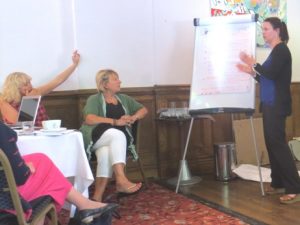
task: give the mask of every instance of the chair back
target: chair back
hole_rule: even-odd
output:
[[[137,121],[134,122],[132,126],[132,134],[134,139],[134,143],[136,148],[136,152],[138,155],[137,163],[140,171],[141,175],[142,178],[146,188],[148,187],[148,181],[144,171],[143,164],[140,157],[139,153],[140,147],[140,127],[141,122]]]
[[[132,128],[132,134],[134,141],[135,142],[133,142],[136,147],[136,151],[138,151],[140,135],[138,131],[139,131],[140,127],[140,123],[139,121],[135,121],[132,125],[131,130]]]
[[[2,150],[1,148],[0,151],[0,200],[1,198],[0,205],[0,209],[5,210],[15,210],[17,215],[18,223],[21,224],[26,224],[23,208],[17,189],[15,180],[12,169],[10,163],[8,159]],[[25,210],[30,209],[30,204],[25,201],[23,201],[23,203]]]
[[[12,168],[8,159],[2,149],[0,149],[0,212],[0,224],[3,225],[22,225],[35,224],[39,222],[48,212],[51,213],[51,224],[56,225],[57,223],[57,219],[56,210],[52,198],[48,196],[44,196],[39,199],[39,203],[32,208],[32,204],[26,201],[19,195]],[[28,221],[26,220],[24,212],[32,209],[32,214]],[[9,213],[6,211],[15,212],[16,216],[11,213]]]

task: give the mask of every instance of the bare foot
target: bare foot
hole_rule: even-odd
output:
[[[294,202],[299,202],[300,200],[300,194],[287,194],[280,197],[280,203],[287,204],[296,203]]]
[[[296,194],[287,194],[280,197],[281,202],[282,201],[288,201],[294,199],[296,196]]]
[[[128,182],[121,184],[117,184],[116,190],[118,191],[116,192],[128,193],[132,193],[136,192],[142,187],[142,183],[141,182],[137,183],[133,183],[128,181]]]
[[[87,206],[86,204],[85,209],[92,209],[105,207],[107,204],[101,202],[89,200]]]

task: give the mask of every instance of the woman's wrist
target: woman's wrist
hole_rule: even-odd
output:
[[[255,71],[256,71],[257,63],[253,63],[255,64],[252,64],[252,70]]]
[[[73,64],[71,64],[72,69],[73,68],[77,68],[77,67],[79,63],[80,62],[73,62]]]
[[[112,126],[116,126],[117,124],[117,120],[116,119],[112,119]]]

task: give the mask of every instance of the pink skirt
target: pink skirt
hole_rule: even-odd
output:
[[[36,172],[32,173],[24,185],[17,187],[20,194],[25,200],[30,201],[39,197],[47,195],[51,196],[54,199],[57,211],[59,211],[63,205],[67,196],[71,189],[72,185],[64,176],[60,171],[54,164],[47,156],[41,153],[36,153],[27,155],[23,156],[24,161],[27,163],[31,162],[34,166]]]

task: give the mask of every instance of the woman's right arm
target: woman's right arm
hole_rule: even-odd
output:
[[[85,120],[86,121],[84,121],[86,125],[95,125],[101,123],[107,123],[113,125],[114,121],[113,119],[104,117],[98,116],[94,114],[88,114],[87,116],[86,114]]]
[[[71,75],[75,70],[78,65],[80,60],[80,56],[76,50],[73,54],[72,59],[72,61],[73,63],[63,71],[51,80],[45,84],[33,89],[32,90],[28,95],[42,95],[42,96],[47,94],[53,90],[61,84],[71,76]]]
[[[94,114],[89,114],[87,115],[86,115],[84,123],[87,125],[95,125],[100,123],[104,123],[111,124],[113,126],[121,126],[130,125],[130,122],[129,124],[128,119],[124,118],[115,119],[104,117],[98,116]]]
[[[7,102],[1,98],[0,99],[0,109],[3,122],[4,122],[8,124],[15,124],[17,122],[18,112],[15,108],[14,108]]]

